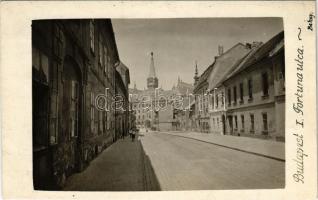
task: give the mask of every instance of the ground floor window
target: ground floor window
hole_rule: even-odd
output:
[[[250,124],[251,122],[250,131],[252,133],[254,133],[254,114],[250,114]]]
[[[241,115],[241,123],[242,127],[241,128],[241,132],[244,132],[245,127],[244,116],[245,115]]]
[[[262,113],[263,123],[263,131],[267,133],[268,129],[268,124],[267,113]]]

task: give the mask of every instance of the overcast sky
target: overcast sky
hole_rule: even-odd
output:
[[[279,18],[222,18],[188,19],[112,19],[113,26],[117,45],[121,61],[129,67],[132,88],[135,81],[138,89],[142,89],[146,87],[146,80],[149,72],[150,58],[150,51],[154,52],[154,61],[159,84],[164,89],[170,89],[177,81],[178,75],[184,82],[193,83],[195,60],[197,60],[200,75],[213,61],[218,51],[218,45],[223,45],[225,51],[239,42],[243,43],[257,41],[265,42],[278,33],[283,30],[283,21]]]

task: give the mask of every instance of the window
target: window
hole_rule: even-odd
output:
[[[54,54],[58,56],[59,57],[63,56],[62,55],[63,43],[63,33],[60,27],[61,26],[55,25],[54,36],[54,44],[53,46]]]
[[[251,124],[250,131],[252,134],[254,131],[254,114],[250,114],[250,120]]]
[[[252,79],[249,79],[248,82],[248,88],[249,100],[252,100],[253,98],[253,90]]]
[[[92,19],[90,22],[90,47],[92,52],[94,53],[94,48],[95,48],[94,44],[95,40],[94,33],[95,35],[94,30],[94,22]]]
[[[36,47],[32,47],[32,65],[35,69],[44,73],[46,80],[47,83],[49,80],[49,61],[48,56],[47,56],[38,49]]]
[[[263,121],[263,131],[266,132],[268,131],[268,124],[267,113],[262,113]]]
[[[233,92],[234,104],[238,103],[237,102],[237,90],[235,89],[237,89],[235,85],[233,88]]]
[[[103,129],[104,133],[106,133],[107,127],[107,122],[108,120],[107,115],[108,115],[106,111],[104,111],[104,113],[103,118],[104,116],[103,121]]]
[[[234,118],[235,122],[235,129],[237,130],[238,129],[238,125],[237,116],[235,114]]]
[[[107,49],[105,45],[104,48],[104,72],[107,73],[108,63],[107,53]]]
[[[221,95],[221,102],[223,106],[224,104],[224,92],[222,92]]]
[[[243,83],[240,83],[240,103],[243,103],[243,95],[244,97],[243,91],[244,93],[243,88]]]
[[[218,101],[219,103],[218,98],[219,100],[217,93],[216,95],[216,109],[218,106]]]
[[[33,46],[32,49],[32,64],[33,68],[38,69],[36,70],[40,70],[41,66],[40,68],[41,63],[40,61],[41,57],[40,56],[40,52],[37,48]]]
[[[91,92],[91,99],[90,112],[91,126],[91,133],[95,134],[94,133],[95,131],[94,128],[95,130],[94,123],[94,114],[95,116],[94,111],[94,103],[95,99],[94,98],[94,93]]]
[[[241,130],[243,133],[245,128],[244,115],[241,115],[241,120],[242,128]]]
[[[230,107],[231,103],[231,89],[228,89],[228,104]]]
[[[98,40],[99,48],[99,61],[100,67],[102,67],[103,61],[103,56],[104,58],[103,52],[102,37],[102,36],[103,35],[99,34],[99,42]]]
[[[268,79],[268,75],[266,72],[262,74],[262,82],[263,96],[268,96],[269,94],[269,86]]]
[[[211,98],[211,107],[214,108],[214,98]]]
[[[103,111],[98,111],[98,125],[99,129],[98,134],[102,134],[103,132]]]
[[[71,84],[71,110],[70,108],[71,116],[71,137],[77,137],[78,135],[78,100],[79,94],[78,84],[76,81],[72,81]]]

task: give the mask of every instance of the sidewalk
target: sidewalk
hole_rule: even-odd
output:
[[[187,132],[162,132],[162,133],[176,136],[189,138],[201,141],[228,148],[241,151],[258,155],[281,161],[285,161],[285,143],[268,140],[259,139],[255,138],[243,137],[225,135],[221,135],[209,133]]]
[[[62,189],[68,191],[75,191],[142,191],[146,189],[145,166],[145,155],[140,142],[137,138],[133,143],[130,138],[126,137],[125,139],[120,139],[98,155],[83,172],[74,174],[67,179],[66,186]]]

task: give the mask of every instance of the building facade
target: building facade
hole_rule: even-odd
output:
[[[115,74],[116,83],[115,92],[116,90],[115,104],[115,120],[116,118],[115,124],[115,128],[116,132],[114,140],[116,141],[118,138],[122,138],[128,135],[129,127],[130,126],[129,121],[129,108],[130,110],[129,103],[129,97],[128,90],[130,82],[129,70],[128,69],[123,63],[121,63],[117,66]]]
[[[210,132],[210,128],[209,119],[210,119],[208,109],[208,98],[207,93],[209,84],[208,83],[208,77],[210,74],[213,68],[214,63],[213,63],[205,70],[199,78],[198,79],[197,72],[197,64],[196,67],[196,74],[194,78],[194,82],[195,82],[193,92],[195,100],[195,109],[194,113],[195,125],[195,130],[199,132],[207,133]]]
[[[284,141],[284,129],[285,100],[284,75],[285,71],[284,56],[284,33],[281,32],[264,44],[258,47],[246,61],[233,73],[223,82],[227,92],[226,104],[227,106],[227,118],[225,134],[246,136],[270,139],[280,141]]]
[[[285,95],[285,87],[284,40],[284,33],[281,32],[265,43],[257,42],[253,42],[253,44],[247,44],[251,50],[244,56],[240,58],[232,68],[218,78],[211,76],[209,83],[209,90],[212,95],[209,104],[209,109],[211,120],[211,133],[241,136],[245,136],[284,141]],[[222,61],[222,67],[226,67]]]
[[[238,64],[244,60],[251,50],[251,46],[247,44],[248,45],[244,45],[239,43],[234,46],[225,52],[218,55],[220,56],[215,57],[214,67],[210,74],[208,78],[208,82],[209,84],[207,93],[208,95],[208,106],[210,130],[211,133],[218,133],[225,134],[226,111],[225,98],[226,93],[225,88],[222,84],[224,78],[236,68]]]
[[[236,45],[224,53],[222,52],[216,57],[214,63],[207,68],[198,78],[197,73],[197,66],[194,79],[195,83],[194,93],[195,97],[194,111],[190,112],[189,118],[195,119],[195,131],[227,135],[245,136],[284,141],[285,137],[284,133],[285,129],[285,77],[284,44],[284,34],[282,31],[265,43],[259,42],[248,43],[244,45],[240,43]]]
[[[33,113],[33,165],[34,189],[51,189],[62,187],[67,177],[73,173],[81,171],[105,148],[111,144],[115,135],[115,113],[112,109],[108,112],[102,110],[98,110],[95,105],[95,100],[98,95],[108,93],[105,105],[109,106],[115,93],[115,71],[119,61],[118,52],[110,19],[96,20],[85,19],[81,20],[40,20],[32,22],[32,71]]]
[[[147,89],[141,90],[137,89],[136,85],[131,89],[129,90],[130,96],[130,101],[132,104],[132,108],[135,114],[137,126],[153,130],[168,131],[175,130],[176,121],[174,113],[174,106],[176,98],[180,98],[184,96],[188,93],[191,93],[193,89],[193,85],[183,82],[179,77],[176,85],[170,90],[164,90],[158,87],[159,80],[156,76],[154,61],[154,55],[152,51],[150,55],[151,55],[149,71],[149,75],[147,79]]]

